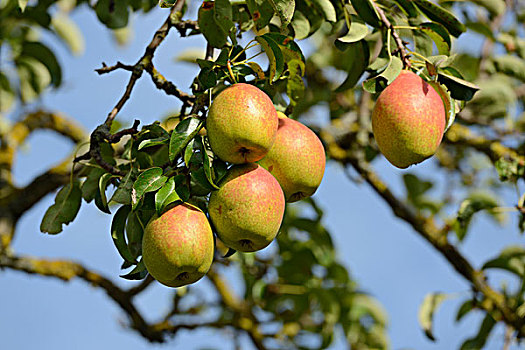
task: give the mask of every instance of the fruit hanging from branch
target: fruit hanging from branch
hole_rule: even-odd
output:
[[[262,166],[270,172],[279,182],[284,192],[287,202],[294,202],[310,196],[316,191],[320,184],[324,174],[326,160],[324,147],[315,133],[303,124],[293,119],[287,118],[285,114],[278,112],[279,122],[279,126],[274,144],[266,156],[258,162]]]
[[[209,214],[219,238],[227,247],[244,252],[253,252],[264,248],[270,244],[277,235],[283,218],[285,206],[285,200],[283,192],[277,180],[264,168],[253,163],[233,166],[220,184],[220,189],[211,193],[208,208]]]
[[[391,164],[399,168],[405,168],[423,161],[435,153],[441,142],[445,128],[446,118],[443,100],[433,87],[413,72],[404,69],[392,83],[383,90],[376,102],[372,115],[372,126],[375,139],[381,152]]]
[[[214,240],[212,231],[206,215],[198,208],[188,203],[181,203],[163,213],[160,217],[154,216],[146,226],[142,242],[142,248],[143,260],[149,273],[159,282],[170,287],[178,287],[195,282],[202,278],[209,270],[213,260],[214,250]]]
[[[238,164],[257,161],[264,157],[273,144],[278,129],[278,119],[275,108],[270,98],[263,91],[252,85],[238,82],[220,93],[214,100],[209,110],[206,125],[210,145],[214,153],[223,160],[231,163]]]

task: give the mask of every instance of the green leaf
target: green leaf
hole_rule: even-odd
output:
[[[203,124],[203,122],[196,118],[191,117],[185,119],[179,123],[173,131],[171,135],[169,147],[169,156],[170,162],[173,162],[179,154],[197,134],[201,128]]]
[[[363,83],[363,88],[367,91],[371,93],[376,93],[382,90],[388,85],[393,82],[402,70],[403,66],[401,59],[396,56],[392,56],[388,65],[385,70],[378,75],[372,78],[367,79]]]
[[[344,36],[337,39],[339,41],[345,43],[353,43],[365,38],[368,33],[368,28],[364,21],[360,18],[354,15],[350,15],[351,20],[350,27],[348,31]]]
[[[61,84],[62,74],[61,68],[54,54],[48,47],[44,45],[39,42],[31,42],[27,41],[29,42],[24,42],[20,56],[26,56],[34,58],[42,63],[46,67],[49,72],[51,76],[51,82],[53,86],[57,87]]]
[[[111,234],[113,242],[119,253],[124,260],[134,264],[136,261],[130,252],[126,241],[125,234],[126,221],[131,210],[131,205],[123,205],[118,209],[113,218],[111,226]]]
[[[300,48],[297,44],[292,38],[282,34],[276,33],[265,33],[263,37],[272,39],[278,44],[283,56],[285,62],[288,62],[292,60],[297,60],[302,61],[304,67],[305,59],[305,58]],[[302,70],[304,73],[304,68],[303,66]]]
[[[377,28],[381,28],[381,21],[379,16],[374,6],[373,0],[351,0],[351,3],[360,18],[361,18],[367,23],[373,27]]]
[[[176,2],[176,0],[159,0],[159,6],[162,8],[169,8],[173,7]]]
[[[493,268],[506,270],[519,276],[522,278],[525,278],[525,249],[521,246],[511,246],[505,248],[500,254],[497,258],[487,261],[482,267],[482,269],[488,269]]]
[[[450,92],[451,97],[458,100],[468,101],[472,99],[474,95],[480,88],[476,85],[454,76],[440,72],[438,75],[438,82],[446,86]]]
[[[219,187],[214,183],[213,178],[213,171],[211,166],[213,159],[212,153],[205,141],[203,136],[195,137],[195,143],[197,147],[200,151],[202,155],[203,161],[203,167],[205,175],[210,185],[215,189],[219,189]]]
[[[257,29],[261,29],[267,26],[274,14],[274,10],[272,5],[269,1],[265,0],[246,0],[246,3],[252,18],[256,25]]]
[[[167,180],[166,176],[162,175],[163,171],[161,167],[155,167],[146,170],[140,174],[135,182],[134,181],[132,192],[132,198],[133,210],[135,210],[140,200],[145,193],[155,191],[162,187]]]
[[[209,44],[214,47],[219,48],[223,47],[227,42],[228,33],[216,22],[215,11],[215,2],[211,1],[204,1],[198,11],[198,22],[200,30],[205,37]]]
[[[333,5],[330,1],[331,0],[312,0],[314,7],[318,9],[323,15],[324,18],[328,21],[332,22],[336,22],[337,18],[335,9]]]
[[[408,173],[403,175],[403,179],[404,183],[407,193],[407,197],[412,203],[417,203],[417,200],[433,187],[432,182],[426,181],[421,181],[416,175]]]
[[[212,68],[202,68],[198,75],[198,80],[201,86],[204,90],[210,89],[216,86],[217,84],[217,75]]]
[[[439,6],[428,0],[414,0],[412,1],[423,13],[423,14],[431,20],[439,23],[443,25],[453,36],[458,37],[462,33],[466,31],[466,27],[449,11],[440,6]]]
[[[431,56],[433,52],[433,41],[425,32],[417,30],[413,30],[415,31],[412,31],[413,37],[414,39],[415,51],[422,55],[426,57]]]
[[[305,90],[305,86],[302,78],[302,74],[301,65],[305,66],[301,61],[293,60],[288,62],[289,76],[286,83],[287,85],[287,94],[290,100],[290,105],[295,106],[304,96]]]
[[[482,210],[494,208],[498,206],[497,200],[491,195],[487,193],[480,192],[471,194],[468,199],[464,200],[461,204],[456,217],[456,222],[454,225],[454,229],[456,233],[459,240],[462,241],[467,233],[468,227],[474,214]]]
[[[62,228],[64,224],[68,224],[74,220],[80,208],[81,202],[81,196],[80,183],[76,180],[66,185],[60,190],[55,198],[55,202],[52,206],[48,208],[42,220],[40,227],[41,232],[52,234],[56,234],[62,232]]]
[[[138,151],[145,148],[152,147],[160,145],[167,144],[169,140],[169,137],[165,136],[161,136],[161,137],[150,139],[148,139],[141,141],[138,147]]]
[[[81,186],[82,196],[86,202],[90,202],[94,199],[99,187],[99,180],[101,176],[105,173],[105,170],[97,167],[92,167],[89,171],[86,179]]]
[[[336,40],[336,47],[341,48],[348,52],[349,52],[347,66],[348,75],[340,86],[335,89],[335,92],[341,92],[349,89],[354,87],[357,83],[365,71],[369,63],[369,50],[367,42],[364,40],[353,43],[345,44],[338,46]]]
[[[423,32],[427,34],[434,42],[437,48],[440,55],[449,55],[450,53],[451,42],[449,34],[447,30],[441,24],[435,23],[429,22],[431,23],[423,23],[419,26]]]
[[[120,275],[120,277],[129,280],[143,280],[148,274],[148,272],[144,263],[142,259],[134,269],[127,274],[125,275]]]
[[[447,297],[445,294],[439,293],[431,293],[426,295],[419,309],[418,318],[420,325],[424,331],[426,336],[431,340],[434,341],[436,340],[432,332],[433,317],[435,312],[440,305]]]
[[[66,14],[58,13],[52,17],[52,25],[56,34],[63,40],[68,47],[71,53],[75,55],[79,55],[83,53],[85,48],[85,44],[83,36],[79,28],[76,23],[69,18]]]
[[[497,71],[501,72],[507,75],[515,78],[521,80],[519,81],[525,82],[525,59],[521,58],[517,56],[509,55],[505,55],[494,58],[494,63]]]
[[[133,187],[135,172],[132,168],[124,177],[120,182],[120,183],[109,202],[114,202],[122,204],[131,204],[131,194]]]
[[[511,160],[507,160],[503,158],[499,158],[495,163],[495,167],[499,175],[500,181],[509,181],[515,183],[517,182],[517,180],[525,175],[525,165],[520,164],[518,160],[515,159]]]
[[[417,18],[419,15],[419,13],[415,7],[411,0],[394,0],[394,2],[398,4],[399,8],[409,17],[413,18]]]
[[[115,177],[116,176],[109,173],[105,173],[100,177],[98,186],[98,190],[95,196],[95,203],[98,208],[103,212],[109,214],[111,214],[110,210],[109,210],[107,198],[105,192],[108,185],[109,180]]]
[[[234,24],[232,18],[232,6],[229,0],[215,0],[214,17],[216,23],[225,33],[230,34],[234,28]],[[235,37],[235,33],[232,34],[234,35],[230,35],[232,42],[236,41]]]
[[[139,216],[138,212],[131,211],[128,216],[126,227],[126,235],[128,243],[128,248],[130,252],[134,259],[141,255],[142,245],[142,239],[144,231],[144,226]]]
[[[268,57],[270,74],[269,77],[271,83],[276,81],[281,75],[284,69],[284,57],[279,46],[275,40],[270,37],[266,35],[261,36],[256,36],[255,38],[260,44]]]
[[[126,27],[128,23],[129,15],[128,0],[98,0],[95,6],[95,11],[98,18],[107,28],[112,29],[116,29]]]
[[[307,38],[310,32],[310,24],[307,17],[301,12],[297,10],[295,13],[291,23],[294,33],[294,39],[299,40]]]
[[[295,0],[269,0],[269,1],[281,20],[281,27],[285,29],[291,21],[294,13],[295,7]]]
[[[18,5],[22,13],[23,12],[24,12],[26,7],[29,0],[18,0]]]
[[[155,195],[155,207],[157,215],[160,217],[164,210],[167,205],[180,199],[180,198],[175,190],[175,182],[173,177],[167,181],[164,185]]]
[[[458,310],[458,311],[456,315],[456,319],[457,323],[459,321],[467,314],[475,308],[475,304],[474,304],[473,300],[468,300],[464,302]]]
[[[437,82],[432,81],[428,83],[437,91],[441,98],[443,102],[445,110],[446,118],[446,122],[445,133],[453,123],[455,119],[456,113],[456,101],[451,98],[450,94],[444,85],[442,85]]]
[[[194,139],[192,139],[188,144],[186,147],[184,154],[184,162],[188,168],[191,161],[191,159],[194,153]]]
[[[472,0],[472,2],[487,9],[492,16],[498,16],[504,13],[506,9],[506,7],[505,0]]]
[[[481,324],[477,334],[475,337],[466,340],[461,346],[460,350],[478,350],[483,348],[492,330],[496,323],[497,322],[487,313]]]

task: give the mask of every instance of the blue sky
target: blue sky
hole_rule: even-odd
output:
[[[329,163],[323,182],[315,197],[325,210],[325,222],[338,248],[338,256],[363,289],[375,296],[385,308],[389,316],[389,333],[393,349],[456,349],[466,337],[475,334],[481,316],[474,312],[457,325],[454,321],[455,311],[471,289],[440,255],[414,233],[409,225],[395,218],[390,209],[366,184],[358,185],[348,180],[338,164]],[[0,336],[3,349],[77,349],[108,348],[151,349],[161,348],[180,349],[216,348],[233,349],[230,333],[215,330],[183,331],[167,345],[151,345],[136,334],[122,326],[125,316],[103,292],[77,280],[67,283],[52,279],[5,270],[0,272]],[[62,45],[55,40],[43,38],[56,49],[64,71],[64,83],[60,90],[46,94],[43,100],[24,110],[17,110],[12,117],[39,106],[60,111],[74,117],[89,131],[101,123],[121,95],[129,77],[128,72],[120,71],[99,77],[94,71],[103,62],[113,64],[117,60],[131,64],[139,58],[154,32],[166,15],[166,10],[157,9],[146,15],[133,18],[134,36],[128,47],[117,47],[108,31],[96,20],[94,13],[83,10],[74,13],[73,18],[79,24],[86,41],[86,53],[79,57],[72,57]],[[121,260],[111,241],[109,230],[111,217],[98,211],[93,204],[84,204],[76,220],[58,236],[48,236],[39,232],[39,223],[47,207],[52,204],[54,196],[48,196],[22,218],[13,247],[17,253],[44,257],[73,259],[114,279],[119,285],[132,287],[133,283],[118,278]],[[44,131],[35,133],[18,156],[15,173],[17,183],[22,185],[69,153],[73,147],[69,142]],[[503,229],[482,215],[475,218],[471,232],[460,249],[477,266],[507,245],[522,242],[513,217]],[[138,83],[130,100],[117,118],[126,126],[136,118],[147,124],[178,108],[179,102],[157,90],[146,74]],[[185,63],[175,63],[173,59],[186,48],[204,48],[201,38],[181,38],[173,32],[156,53],[155,66],[179,87],[185,90],[197,72],[193,66]],[[438,291],[453,294],[443,305],[436,316],[434,330],[438,343],[432,343],[426,339],[417,322],[419,304],[427,293]],[[151,322],[161,316],[168,306],[171,290],[156,283],[138,298],[140,308]],[[397,193],[402,193],[401,172],[382,160],[375,163],[379,173]],[[432,179],[435,175],[433,161],[428,161],[409,171]],[[502,348],[504,329],[500,326],[494,330],[487,349]],[[250,341],[242,337],[243,348],[250,349]],[[332,349],[345,349],[344,343],[337,342]],[[515,199],[510,192],[506,199],[510,206]],[[205,290],[207,282],[203,280],[198,285]],[[475,41],[468,44],[473,49],[480,43]],[[326,111],[318,109],[321,119]],[[495,282],[505,275],[495,275]]]

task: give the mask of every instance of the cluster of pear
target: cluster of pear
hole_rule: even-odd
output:
[[[323,145],[315,133],[304,125],[277,112],[270,98],[261,90],[250,84],[239,83],[225,89],[214,100],[208,112],[206,127],[210,146],[216,156],[232,164],[226,175],[219,184],[219,189],[211,193],[208,205],[208,214],[218,237],[227,247],[243,252],[253,252],[264,248],[270,244],[278,234],[282,222],[286,202],[293,202],[312,195],[320,184],[324,173],[326,159]],[[195,282],[205,275],[212,264],[214,252],[213,233],[207,217],[201,210],[187,203],[182,203],[168,210],[159,217],[154,217],[146,227],[143,239],[143,260],[150,274],[162,284],[173,287],[177,287]]]
[[[399,75],[380,95],[377,100],[372,113],[372,126],[375,139],[381,152],[390,163],[397,167],[402,169],[421,162],[433,155],[436,151],[440,144],[445,130],[446,118],[444,103],[439,93],[428,83],[416,74],[404,69]]]

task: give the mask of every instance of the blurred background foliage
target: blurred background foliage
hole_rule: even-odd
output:
[[[163,319],[149,324],[134,305],[133,298],[152,283],[140,261],[141,224],[154,214],[158,200],[154,195],[168,180],[132,204],[130,193],[138,176],[153,167],[162,167],[159,178],[168,173],[175,175],[173,185],[181,199],[192,200],[206,210],[205,199],[225,168],[207,149],[199,121],[205,118],[207,101],[233,80],[253,82],[271,96],[277,108],[310,126],[322,138],[329,160],[345,167],[351,181],[367,183],[413,230],[430,243],[471,286],[472,291],[458,310],[457,320],[473,310],[482,310],[485,316],[475,336],[465,340],[461,349],[482,349],[495,324],[502,321],[508,329],[507,345],[525,337],[525,247],[511,245],[477,268],[461,254],[461,243],[469,233],[471,219],[483,212],[502,225],[511,216],[518,235],[525,230],[525,196],[523,185],[525,170],[525,27],[525,3],[515,0],[428,1],[386,0],[341,1],[317,0],[262,0],[199,2],[140,0],[56,1],[1,0],[0,9],[0,266],[67,280],[77,276],[106,291],[129,317],[129,326],[150,341],[163,341],[181,329],[232,327],[249,335],[256,348],[325,348],[332,344],[339,328],[352,349],[388,349],[386,313],[376,301],[360,289],[345,267],[338,260],[331,236],[323,224],[323,211],[312,198],[288,208],[276,245],[258,254],[230,253],[219,242],[214,266],[208,276],[219,298],[217,303],[201,302],[198,289],[192,286],[174,291],[173,305]],[[73,119],[43,108],[15,119],[9,117],[50,89],[61,88],[62,68],[56,52],[40,39],[43,32],[57,37],[75,56],[85,51],[84,37],[70,16],[78,7],[90,8],[120,44],[125,44],[131,32],[130,16],[137,18],[158,6],[164,7],[168,17],[135,65],[102,66],[97,71],[102,75],[119,69],[130,71],[129,93],[142,74],[149,75],[159,90],[182,101],[181,110],[159,124],[125,129],[114,117],[130,97],[125,93],[105,122],[91,134],[91,161],[72,167],[71,157],[37,177],[25,187],[17,187],[11,176],[16,152],[34,129],[51,129],[80,145],[90,138]],[[436,80],[445,92],[450,125],[436,156],[432,158],[436,171],[432,178],[423,178],[412,169],[397,173],[405,191],[395,194],[374,168],[381,157],[371,131],[370,114],[377,95],[408,63],[425,77]],[[144,280],[128,290],[74,262],[56,262],[16,255],[10,247],[19,218],[46,195],[65,185],[54,200],[68,209],[59,213],[60,220],[41,224],[44,232],[57,233],[76,216],[82,198],[105,212],[114,212],[113,205],[134,206],[115,213],[111,234],[124,260],[122,269],[128,269],[126,278]],[[201,73],[180,89],[166,79],[153,65],[154,53],[172,27],[182,36],[203,35],[209,44],[200,51],[182,52],[177,59],[198,64]],[[431,292],[420,307],[419,321],[428,338],[433,339],[432,320],[437,307],[450,296]],[[466,50],[453,44],[464,31],[483,42],[479,51]],[[237,296],[222,276],[228,268],[242,273],[242,293]],[[493,286],[488,278],[491,269],[506,270],[512,286]],[[329,119],[311,118],[316,107],[328,111]],[[513,202],[504,201],[501,194],[511,188],[516,194]],[[186,164],[181,168],[163,166],[179,158]],[[253,60],[249,56],[263,50],[264,54]],[[192,179],[189,185],[182,180],[186,175]],[[137,134],[132,143],[126,135]],[[174,134],[181,140],[173,146]]]

